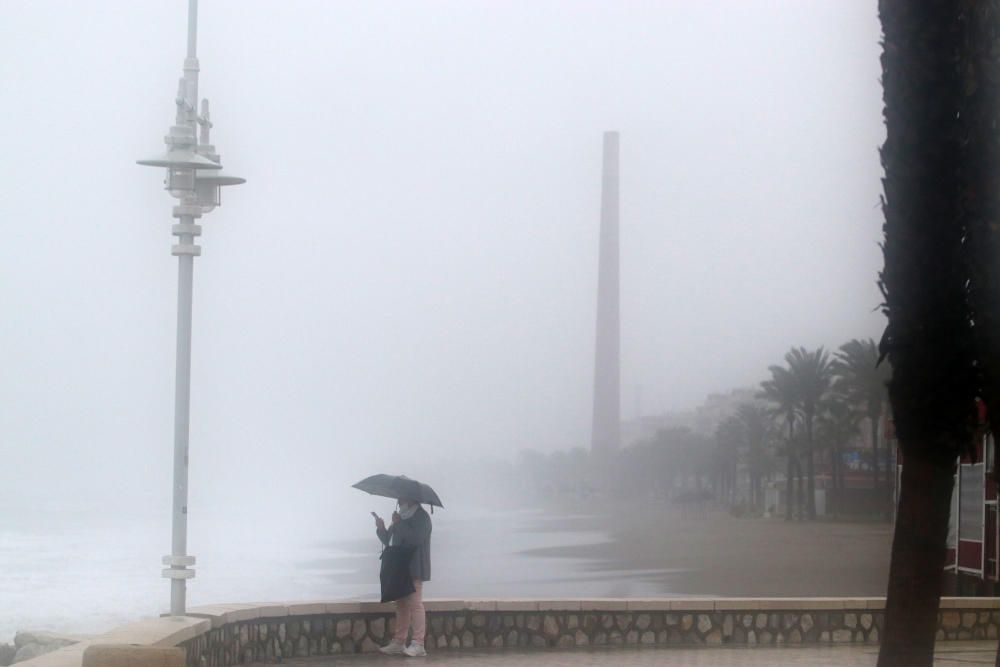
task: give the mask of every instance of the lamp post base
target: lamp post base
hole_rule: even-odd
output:
[[[178,556],[174,555],[168,555],[162,557],[162,564],[169,567],[162,569],[162,576],[171,580],[171,603],[170,614],[174,616],[181,616],[186,614],[186,580],[195,578],[195,571],[187,567],[195,565],[196,557],[189,555]]]

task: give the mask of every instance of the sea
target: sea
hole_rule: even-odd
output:
[[[0,505],[0,643],[11,640],[18,630],[40,630],[79,635],[99,634],[123,623],[163,613],[169,606],[169,581],[161,577],[161,557],[170,551],[169,509],[157,513],[67,506],[20,508]],[[289,521],[233,507],[225,512],[189,516],[189,552],[197,557],[196,577],[188,582],[188,607],[221,603],[377,599],[380,544],[375,536],[372,518],[364,512],[330,514],[322,521]],[[534,550],[601,543],[612,538],[581,515],[548,509],[467,508],[463,510],[437,510],[433,517],[432,580],[425,587],[426,598],[644,596],[664,593],[643,572],[624,572],[590,559],[536,554]]]

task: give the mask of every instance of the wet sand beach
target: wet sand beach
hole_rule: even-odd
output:
[[[463,518],[442,515],[434,531],[434,580],[428,584],[429,597],[553,597],[758,596],[884,596],[891,543],[891,525],[879,522],[841,521],[787,522],[782,519],[736,518],[719,509],[678,509],[671,506],[609,505],[581,507],[554,506]],[[342,555],[301,564],[304,568],[328,572],[329,581],[347,596],[369,599],[377,593],[378,542],[371,537],[335,544]]]
[[[731,596],[880,596],[885,594],[892,536],[890,523],[849,521],[786,522],[782,519],[736,518],[719,509],[681,510],[671,508],[653,511],[647,507],[617,506],[594,516],[538,519],[532,529],[544,531],[605,531],[610,539],[604,542],[548,547],[524,551],[525,556],[584,559],[588,569],[619,573],[630,572],[651,583],[649,594]]]

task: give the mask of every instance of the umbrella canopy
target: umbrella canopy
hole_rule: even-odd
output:
[[[428,485],[401,475],[397,476],[382,474],[377,474],[364,479],[352,486],[369,494],[396,499],[412,500],[422,504],[434,505],[444,507],[435,491]]]

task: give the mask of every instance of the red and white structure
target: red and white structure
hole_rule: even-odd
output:
[[[998,545],[1000,541],[1000,519],[998,515],[998,486],[994,471],[996,444],[992,433],[987,430],[985,406],[979,402],[979,424],[971,450],[960,458],[952,495],[945,569],[950,575],[945,587],[953,589],[947,592],[962,595],[993,595],[1000,590],[1000,578],[998,570]],[[898,490],[903,461],[899,453],[896,471]],[[894,439],[890,424],[888,437]]]
[[[960,589],[966,587],[964,579],[971,578],[986,582],[998,582],[998,556],[997,552],[999,524],[997,509],[997,481],[994,474],[995,441],[992,434],[981,427],[975,435],[974,454],[965,455],[960,460],[953,490],[949,527],[946,569],[956,575],[956,583]],[[980,407],[980,424],[985,423],[985,410]]]

